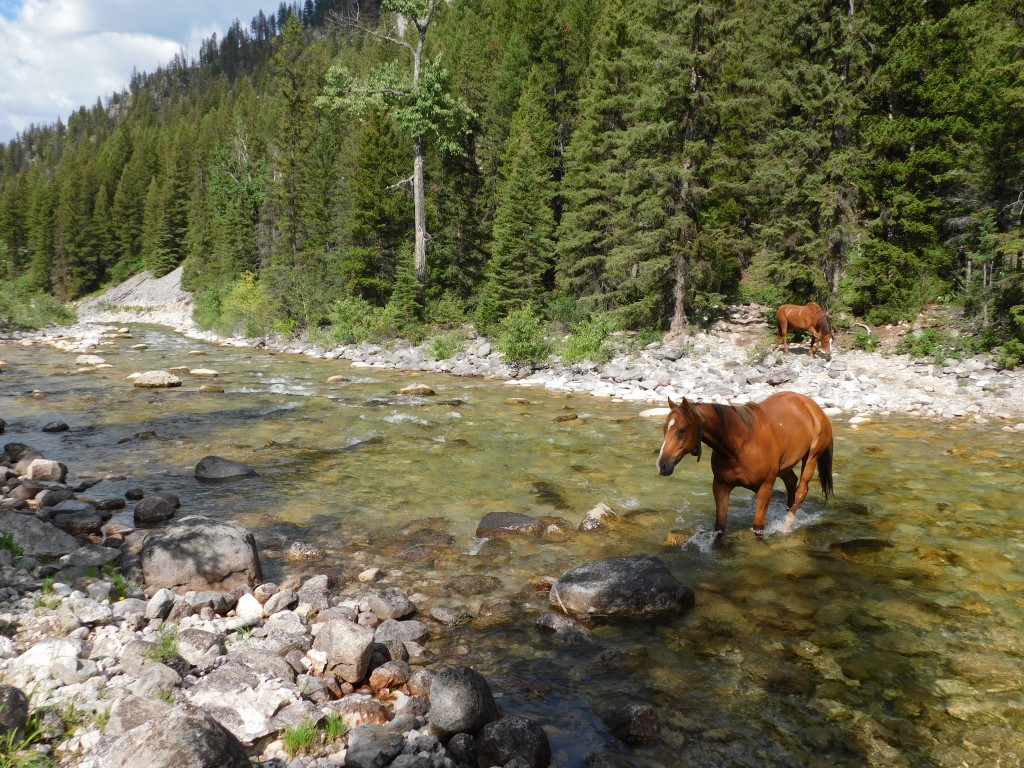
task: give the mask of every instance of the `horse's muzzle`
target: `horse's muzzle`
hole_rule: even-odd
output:
[[[668,476],[672,474],[674,470],[675,463],[670,460],[664,460],[662,459],[658,461],[658,470],[660,475],[664,476]]]

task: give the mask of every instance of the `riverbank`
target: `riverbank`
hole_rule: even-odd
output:
[[[669,398],[738,403],[755,402],[782,388],[812,396],[832,417],[859,420],[901,413],[940,419],[966,419],[1024,432],[1024,370],[1000,371],[986,355],[942,362],[892,353],[892,344],[873,352],[844,348],[841,339],[831,359],[807,357],[805,344],[792,344],[790,356],[771,351],[773,333],[762,306],[746,305],[731,307],[727,317],[710,329],[683,338],[666,339],[632,351],[624,338],[621,351],[605,364],[562,365],[556,358],[543,368],[521,368],[505,364],[485,337],[471,336],[463,350],[448,360],[434,360],[427,345],[398,344],[388,347],[367,343],[324,348],[307,342],[269,338],[225,338],[199,330],[192,319],[192,297],[180,289],[180,269],[158,279],[141,275],[76,306],[79,322],[71,327],[44,330],[26,338],[80,352],[90,351],[98,341],[102,324],[153,323],[168,326],[194,339],[346,361],[356,365],[507,379],[509,386],[535,387],[661,405]],[[890,338],[915,331],[912,326],[887,330]]]

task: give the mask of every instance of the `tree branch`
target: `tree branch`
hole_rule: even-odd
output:
[[[409,177],[402,179],[395,183],[388,186],[387,190],[391,191],[392,190],[400,189],[401,187],[410,185],[413,181],[413,176],[409,176]]]
[[[405,48],[411,52],[413,48],[411,44],[406,41],[381,32],[376,29],[365,24],[360,21],[360,11],[358,2],[352,2],[348,10],[335,12],[331,16],[333,22],[340,28],[344,30],[355,30],[380,40]]]

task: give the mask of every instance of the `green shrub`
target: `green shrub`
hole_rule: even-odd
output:
[[[1011,339],[995,349],[996,355],[995,362],[998,367],[1005,370],[1012,369],[1020,365],[1024,362],[1024,343],[1016,339]]]
[[[466,339],[463,334],[456,332],[437,335],[431,341],[429,350],[431,355],[438,360],[446,360],[453,357],[465,348]]]
[[[562,343],[561,354],[563,362],[568,365],[586,360],[596,363],[604,363],[612,357],[612,349],[608,342],[611,335],[616,329],[614,322],[605,315],[597,315],[578,323],[573,327],[570,336]]]
[[[527,306],[512,312],[498,323],[495,341],[496,349],[510,362],[522,365],[535,364],[545,361],[549,353],[549,347],[542,321],[531,305]]]
[[[33,289],[27,281],[20,280],[14,283],[0,283],[0,330],[37,329],[52,325],[65,325],[75,321],[75,313],[51,295]]]
[[[878,347],[879,342],[878,337],[862,329],[858,329],[854,334],[850,342],[852,348],[872,352]]]
[[[273,305],[268,291],[264,285],[258,282],[255,275],[250,272],[245,272],[229,288],[221,300],[220,307],[221,311],[218,325],[224,330],[230,333],[241,333],[245,336],[251,338],[264,335],[273,329]]]
[[[330,334],[335,341],[342,343],[357,343],[368,340],[370,335],[369,326],[369,319],[374,307],[362,298],[354,296],[347,296],[334,303],[328,316],[328,321],[330,325]]]

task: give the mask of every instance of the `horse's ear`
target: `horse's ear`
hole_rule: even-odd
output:
[[[673,410],[677,409],[679,407],[677,403],[673,402],[673,400],[669,397],[667,398],[670,409]]]

